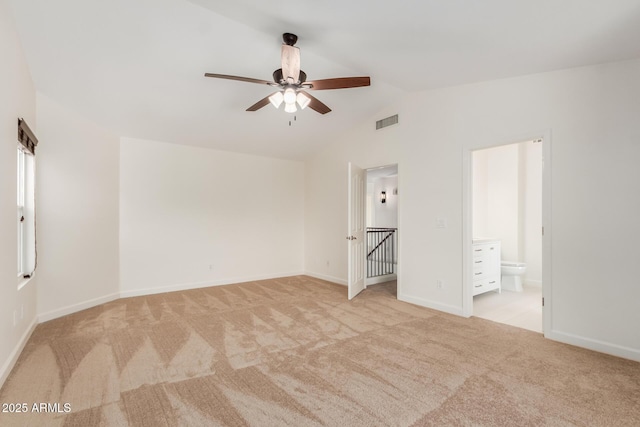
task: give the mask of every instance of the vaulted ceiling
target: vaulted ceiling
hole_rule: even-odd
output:
[[[24,49],[37,90],[118,135],[287,158],[301,159],[355,124],[375,116],[381,109],[409,92],[640,57],[640,1],[636,0],[421,0],[287,0],[10,0]],[[268,106],[254,113],[245,109],[274,90],[266,86],[203,77],[205,72],[228,74],[271,80],[271,73],[280,66],[281,35],[285,32],[297,33],[303,69],[311,80],[348,76],[371,75],[371,87],[312,93],[334,110],[325,116],[308,109],[298,112],[290,127],[292,115]]]

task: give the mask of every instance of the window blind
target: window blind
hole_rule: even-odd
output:
[[[18,119],[18,140],[21,144],[26,150],[28,152],[34,155],[35,153],[35,148],[39,142],[29,127],[24,119]]]

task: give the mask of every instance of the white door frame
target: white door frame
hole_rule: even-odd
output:
[[[462,245],[463,253],[462,259],[463,283],[462,302],[463,316],[470,317],[473,313],[473,297],[472,293],[473,271],[471,260],[472,256],[472,226],[473,222],[472,211],[472,152],[478,150],[541,138],[543,142],[542,199],[542,224],[544,231],[542,242],[542,295],[544,300],[542,326],[543,332],[546,338],[552,333],[552,287],[551,244],[552,240],[551,211],[551,129],[539,132],[533,132],[513,138],[499,144],[463,147],[462,153],[463,175],[463,204],[462,208],[463,219],[462,236],[463,240]]]

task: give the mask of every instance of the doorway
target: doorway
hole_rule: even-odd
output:
[[[367,261],[367,275],[366,286],[397,280],[397,251],[398,229],[398,165],[390,165],[367,169],[366,174],[367,189],[366,196]]]
[[[349,242],[349,300],[369,286],[375,286],[372,290],[384,292],[397,298],[398,248],[398,165],[387,165],[365,169],[361,169],[350,163],[349,168],[349,234],[347,238]],[[358,250],[359,246],[357,241],[360,231],[358,224],[362,221],[364,225],[363,242],[363,250]],[[358,177],[363,171],[364,192],[359,191]],[[363,271],[362,280],[358,272]],[[361,202],[362,209],[357,208]],[[356,217],[361,212],[362,217]]]
[[[544,225],[549,223],[549,169],[545,163],[549,153],[548,137],[536,137],[488,148],[469,150],[465,168],[468,174],[467,179],[465,215],[467,222],[464,234],[468,243],[465,249],[465,298],[463,304],[464,315],[470,315],[538,332],[548,330],[550,300],[543,308],[543,296],[549,294],[548,272],[549,268],[549,233],[543,236]],[[490,258],[481,254],[493,249],[499,254]]]

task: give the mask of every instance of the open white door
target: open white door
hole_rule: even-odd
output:
[[[348,234],[347,238],[348,242],[348,300],[352,299],[365,288],[365,176],[365,171],[349,162],[348,169]]]

